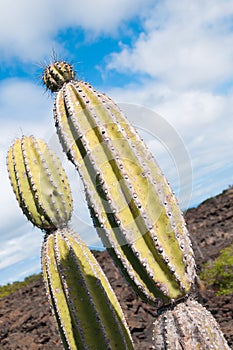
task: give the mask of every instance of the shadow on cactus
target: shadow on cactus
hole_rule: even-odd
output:
[[[113,291],[99,264],[80,237],[67,227],[72,211],[72,199],[68,180],[57,156],[49,149],[43,140],[25,136],[16,140],[8,152],[7,161],[9,174],[12,186],[20,206],[27,218],[35,225],[45,231],[44,241],[42,247],[42,270],[47,293],[56,319],[63,344],[65,349],[88,349],[93,350],[98,348],[102,350],[125,349],[132,350],[133,346],[131,337],[121,308]]]

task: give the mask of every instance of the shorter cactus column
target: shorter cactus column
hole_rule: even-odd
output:
[[[114,293],[100,267],[96,260],[83,241],[71,230],[63,228],[57,230],[52,234],[46,235],[42,250],[42,263],[43,273],[51,303],[64,343],[68,349],[129,349],[133,349],[130,337],[122,311]]]
[[[122,311],[117,299],[107,279],[98,263],[88,248],[78,235],[68,228],[67,224],[72,212],[72,198],[67,178],[58,158],[47,146],[42,140],[24,136],[22,139],[17,139],[8,152],[7,161],[11,183],[20,206],[27,217],[32,223],[46,232],[42,248],[42,270],[47,293],[56,319],[63,344],[65,349],[77,350],[132,350],[133,346],[131,337]]]
[[[154,349],[159,350],[230,350],[218,324],[209,311],[208,311],[200,304],[196,301],[188,298],[186,302],[181,302],[175,306],[171,306],[163,310],[154,323],[153,340]]]
[[[8,151],[7,162],[9,175],[14,192],[21,208],[28,219],[36,226],[46,231],[52,231],[59,227],[65,227],[70,218],[73,208],[71,193],[69,184],[65,173],[61,166],[60,162],[56,155],[46,145],[43,140],[32,137],[24,137],[17,139]]]

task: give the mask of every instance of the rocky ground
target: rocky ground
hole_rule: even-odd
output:
[[[49,308],[42,281],[40,279],[21,289],[7,297],[0,299],[0,349],[9,350],[21,349],[38,350],[63,349],[56,328],[54,321]],[[190,209],[185,216],[187,222],[194,248],[198,269],[200,269],[203,263],[216,257],[221,249],[231,244],[233,240],[233,188],[229,188],[217,197],[208,200],[202,203],[198,208]],[[153,325],[153,321],[155,317],[155,309],[142,302],[125,282],[112,262],[106,252],[96,252],[96,256],[101,265],[108,277],[119,299],[126,316],[132,335],[136,345],[135,348],[139,350],[149,350],[151,347],[151,337]],[[233,295],[216,297],[213,289],[207,287],[198,298],[214,316],[217,320],[228,341],[229,345],[233,347]]]

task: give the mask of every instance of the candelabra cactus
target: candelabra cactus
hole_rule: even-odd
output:
[[[72,80],[74,76],[71,66],[63,62],[56,62],[45,69],[43,80],[49,90],[57,92],[54,109],[55,123],[58,135],[65,151],[78,170],[84,184],[89,207],[95,226],[104,244],[127,279],[139,295],[145,300],[154,305],[169,303],[171,299],[179,299],[186,295],[191,289],[196,276],[194,259],[189,237],[180,209],[168,183],[149,151],[135,130],[129,123],[115,103],[108,97],[94,90],[88,83]],[[60,78],[64,69],[70,69],[69,74],[66,70],[64,79]],[[65,77],[72,77],[68,82]]]
[[[190,240],[181,211],[169,185],[148,149],[114,102],[105,95],[94,90],[90,84],[74,80],[75,75],[71,66],[63,62],[55,62],[44,70],[43,80],[47,88],[56,93],[54,109],[54,116],[57,132],[64,150],[79,172],[84,184],[88,204],[94,224],[104,245],[135,290],[142,298],[151,304],[161,307],[160,314],[155,321],[153,345],[155,350],[186,350],[229,349],[222,333],[213,317],[202,306],[192,299],[191,292],[195,283],[196,276],[195,263]],[[65,69],[64,79],[60,78]]]
[[[123,313],[115,295],[107,279],[95,258],[78,235],[68,228],[67,224],[72,212],[72,198],[67,178],[58,158],[47,146],[42,140],[24,136],[16,140],[8,152],[7,161],[10,180],[20,206],[27,217],[32,223],[46,232],[42,248],[42,270],[46,288],[54,313],[65,349],[92,350],[96,349],[117,350],[133,349],[132,341]]]

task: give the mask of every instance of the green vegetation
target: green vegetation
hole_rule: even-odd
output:
[[[221,251],[219,256],[212,262],[207,263],[203,266],[203,270],[200,277],[207,285],[211,285],[217,288],[217,295],[227,295],[233,292],[233,243],[231,246],[227,247]]]
[[[9,295],[18,290],[29,285],[31,282],[36,281],[41,278],[41,273],[37,274],[34,274],[28,277],[27,277],[22,281],[17,281],[12,283],[8,283],[7,285],[0,286],[0,298],[2,298]]]

